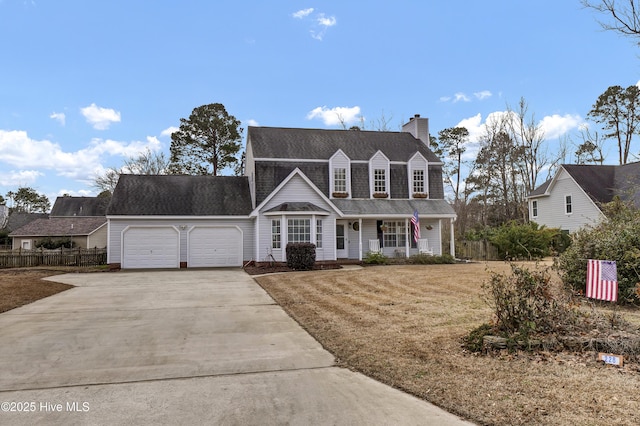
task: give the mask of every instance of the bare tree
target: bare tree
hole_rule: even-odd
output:
[[[575,153],[577,164],[585,164],[590,163],[602,165],[604,161],[603,146],[603,142],[600,138],[598,132],[591,133],[587,126],[580,129],[579,136],[582,142],[577,145]]]
[[[587,0],[582,0],[583,6],[594,10],[600,13],[608,15],[612,18],[612,22],[599,21],[600,25],[606,30],[613,31],[626,36],[630,36],[637,39],[640,38],[640,1],[636,0],[621,0],[617,2],[614,0],[601,0],[597,1]],[[640,40],[636,42],[640,44]]]
[[[169,173],[169,167],[170,163],[163,152],[153,152],[148,147],[145,151],[141,152],[138,156],[125,159],[123,166],[119,168],[111,167],[107,169],[104,173],[96,175],[93,182],[93,187],[102,192],[106,191],[113,193],[121,174],[165,175]]]
[[[509,122],[508,120],[509,133],[520,151],[520,158],[519,165],[524,185],[524,189],[527,194],[534,190],[537,184],[538,175],[543,168],[547,166],[549,161],[544,150],[545,134],[540,124],[535,122],[535,115],[532,113],[528,118],[528,105],[523,96],[519,101],[518,108],[515,112],[508,107]]]

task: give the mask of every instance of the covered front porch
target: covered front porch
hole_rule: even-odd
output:
[[[453,218],[419,218],[419,238],[416,238],[416,229],[409,216],[403,216],[336,218],[336,260],[355,260],[362,261],[369,252],[378,252],[387,257],[408,257],[422,253],[434,255],[442,255],[442,230],[444,221],[453,221]],[[453,235],[450,239],[449,253],[453,255],[455,251]],[[448,229],[454,229],[451,225]]]

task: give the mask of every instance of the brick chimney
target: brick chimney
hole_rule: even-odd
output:
[[[419,139],[429,147],[429,127],[428,118],[421,118],[419,114],[415,114],[415,116],[410,118],[409,122],[408,122],[402,126],[402,132],[408,132],[414,136],[415,138]]]

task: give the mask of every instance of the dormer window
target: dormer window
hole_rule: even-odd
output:
[[[389,180],[390,178],[390,161],[380,150],[373,155],[369,161],[369,178],[371,197],[374,198],[389,198],[390,184]]]
[[[417,199],[424,199],[429,197],[428,190],[429,185],[428,182],[428,176],[427,172],[428,168],[428,161],[417,151],[410,159],[408,162],[408,189],[410,198]]]
[[[351,166],[349,157],[346,156],[342,150],[338,150],[329,160],[330,193],[332,198],[350,198],[351,186],[350,180],[351,180],[350,172]]]
[[[343,193],[347,193],[347,176],[345,168],[334,168],[334,174],[333,172],[334,182],[334,192]]]
[[[424,170],[420,169],[415,169],[417,170],[413,170],[413,192],[414,194],[419,193],[425,193],[425,177]]]
[[[386,169],[374,169],[374,193],[387,193],[386,184]]]

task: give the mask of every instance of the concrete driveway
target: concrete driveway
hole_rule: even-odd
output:
[[[240,270],[183,270],[171,271],[68,274],[50,278],[55,281],[73,284],[75,288],[0,315],[0,424],[262,424],[427,424],[448,425],[469,424],[429,404],[359,374],[335,367],[333,357],[284,312],[247,274]]]

